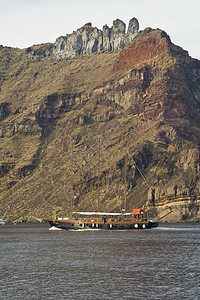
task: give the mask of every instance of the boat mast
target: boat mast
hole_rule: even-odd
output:
[[[100,187],[99,189],[100,183],[100,179],[99,181],[100,173],[100,139],[99,137],[98,152],[98,192],[97,207],[97,212],[99,211],[100,197]]]
[[[72,137],[72,141],[71,156],[71,215],[73,212],[73,159],[74,145],[74,141]]]
[[[125,162],[124,177],[124,211],[126,214],[126,151],[125,153]]]

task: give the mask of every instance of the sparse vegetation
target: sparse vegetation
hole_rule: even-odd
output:
[[[100,206],[102,210],[112,210],[119,211],[123,208],[124,190],[124,156],[127,152],[127,210],[144,205],[148,207],[152,197],[148,195],[150,185],[155,191],[154,203],[160,211],[164,200],[170,196],[179,197],[185,195],[190,196],[200,193],[199,174],[200,165],[199,154],[200,121],[198,116],[200,91],[199,64],[179,51],[172,46],[154,55],[149,53],[147,58],[138,60],[134,62],[134,56],[125,58],[129,63],[120,68],[125,53],[132,54],[129,48],[121,52],[95,54],[74,59],[58,60],[50,56],[30,58],[27,49],[0,48],[0,55],[0,185],[0,213],[5,221],[27,220],[31,221],[57,214],[68,215],[73,204],[77,210],[95,210],[97,206],[97,184],[99,171],[100,195]],[[199,218],[198,195],[194,202],[188,202],[188,211],[176,216],[180,219]],[[136,47],[142,37],[153,34],[152,38],[159,38],[160,31],[147,31],[142,35],[137,36]],[[100,167],[98,165],[99,140],[100,138]],[[32,47],[39,52],[41,45]],[[113,68],[118,62],[118,69]],[[187,68],[188,75],[184,75]],[[194,105],[190,108],[190,101]],[[155,212],[156,207],[150,209]]]

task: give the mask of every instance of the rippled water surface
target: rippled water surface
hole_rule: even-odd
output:
[[[124,231],[52,231],[46,226],[25,225],[17,226],[0,226],[0,299],[97,299],[192,299],[200,299],[200,224],[186,225],[165,225],[156,229],[146,230]]]

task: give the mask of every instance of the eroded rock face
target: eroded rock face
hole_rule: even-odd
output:
[[[7,117],[11,112],[10,111],[9,107],[9,103],[4,103],[0,104],[0,121]]]
[[[113,20],[113,25],[110,29],[106,24],[101,31],[96,27],[92,27],[92,23],[87,23],[76,31],[71,34],[57,38],[55,44],[46,49],[41,48],[36,50],[31,51],[31,48],[29,48],[29,57],[33,57],[37,56],[42,57],[53,55],[57,58],[73,58],[82,55],[87,55],[92,53],[96,53],[107,51],[114,51],[123,49],[126,45],[130,44],[133,39],[137,34],[139,30],[139,23],[136,18],[132,18],[129,23],[128,30],[126,34],[126,24],[119,19]]]
[[[97,197],[98,165],[98,138],[101,138],[100,181],[100,198],[102,210],[121,211],[124,192],[124,170],[125,166],[124,153],[127,149],[127,207],[130,212],[133,207],[143,207],[157,209],[160,216],[164,215],[169,208],[175,212],[169,215],[169,221],[199,220],[200,186],[200,150],[199,146],[200,136],[200,61],[192,59],[186,51],[172,43],[169,36],[161,30],[148,28],[140,32],[132,39],[138,29],[138,21],[132,18],[126,34],[126,26],[121,20],[115,20],[111,28],[105,25],[102,31],[92,27],[91,23],[86,24],[71,35],[59,38],[56,44],[38,45],[16,53],[16,49],[1,49],[1,57],[5,59],[0,61],[1,71],[0,138],[1,142],[0,153],[0,207],[4,220],[14,220],[19,217],[29,220],[35,215],[42,218],[53,213],[54,208],[65,210],[63,215],[67,215],[70,209],[69,198],[76,199],[74,204],[76,208],[82,210],[95,209]],[[105,53],[70,60],[51,59],[54,53],[59,58],[71,57],[104,51]],[[113,53],[108,52],[119,49],[128,44],[122,51]],[[27,54],[37,58],[30,62],[27,58]],[[11,206],[9,211],[7,203]]]

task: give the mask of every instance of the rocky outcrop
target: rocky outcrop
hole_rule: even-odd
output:
[[[0,104],[0,121],[7,117],[11,112],[9,108],[9,103],[5,103],[7,102]]]
[[[126,25],[122,20],[117,19],[113,21],[113,25],[110,29],[107,25],[103,26],[103,30],[93,27],[91,23],[86,24],[75,32],[71,34],[64,37],[60,37],[56,40],[54,49],[53,50],[53,54],[58,58],[70,58],[75,57],[81,55],[85,55],[97,52],[110,51],[114,51],[122,49],[131,42],[138,32],[139,28],[138,19],[134,18],[130,20],[127,33],[126,32]]]
[[[128,29],[126,33],[126,24],[122,21],[118,19],[113,21],[113,25],[110,29],[106,24],[101,31],[96,27],[92,27],[92,23],[88,23],[83,26],[75,31],[71,34],[57,38],[54,45],[43,45],[35,50],[33,47],[28,48],[27,52],[30,58],[37,57],[46,57],[52,55],[58,58],[73,58],[82,55],[87,55],[93,53],[98,53],[108,51],[114,51],[123,49],[126,45],[130,44],[133,39],[137,34],[139,29],[139,23],[136,18],[132,18],[129,22]]]

